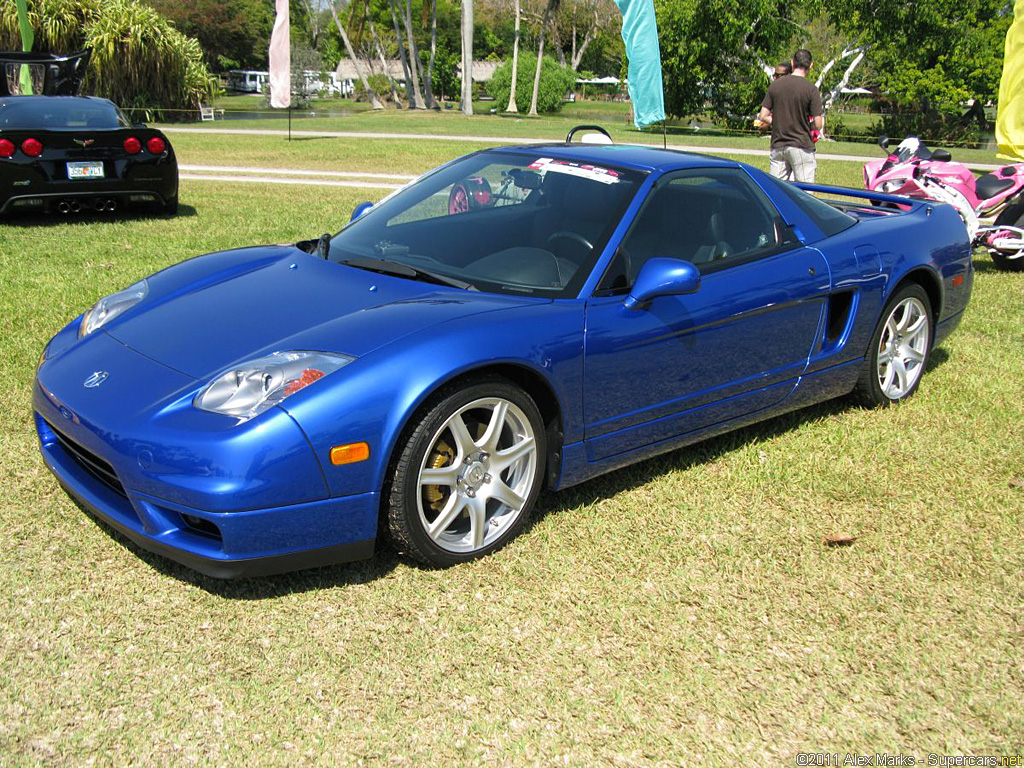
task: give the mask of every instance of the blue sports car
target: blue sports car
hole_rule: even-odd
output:
[[[783,183],[748,165],[715,157],[636,146],[567,142],[485,150],[448,163],[371,206],[363,204],[338,234],[287,246],[265,246],[208,254],[168,268],[100,300],[56,335],[43,352],[34,392],[35,421],[45,462],[79,504],[142,547],[215,577],[258,575],[368,557],[382,534],[412,558],[438,567],[455,564],[494,552],[520,532],[542,488],[558,490],[636,461],[803,406],[854,392],[869,404],[888,405],[915,393],[934,347],[958,325],[971,293],[973,270],[966,227],[950,206],[897,199],[908,211],[870,204],[898,201],[884,194]]]

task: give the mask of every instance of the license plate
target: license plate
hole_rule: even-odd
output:
[[[102,160],[92,162],[68,162],[67,167],[68,179],[79,179],[104,178],[104,168]]]

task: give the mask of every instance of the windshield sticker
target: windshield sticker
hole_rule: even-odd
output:
[[[550,158],[540,158],[526,167],[543,172],[555,172],[589,179],[606,184],[613,184],[619,181],[621,176],[618,172],[597,166]]]

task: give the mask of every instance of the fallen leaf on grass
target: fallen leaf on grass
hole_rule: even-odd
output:
[[[1024,478],[1014,478],[1009,481],[1009,487],[1017,489],[1024,489]]]
[[[823,543],[827,546],[831,546],[835,547],[840,546],[850,546],[857,538],[857,536],[844,534],[829,534],[823,537]]]

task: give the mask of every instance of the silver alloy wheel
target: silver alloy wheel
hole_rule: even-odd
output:
[[[537,480],[537,450],[534,432],[527,416],[518,406],[506,399],[495,397],[478,399],[462,407],[448,419],[434,435],[419,469],[417,503],[421,524],[432,541],[444,550],[459,553],[473,552],[494,543],[520,516]],[[445,457],[444,463],[437,467],[438,457]]]
[[[882,332],[877,353],[877,373],[879,386],[883,394],[890,400],[897,400],[910,393],[922,374],[930,339],[929,319],[925,307],[918,298],[911,296],[898,303],[889,314]]]

